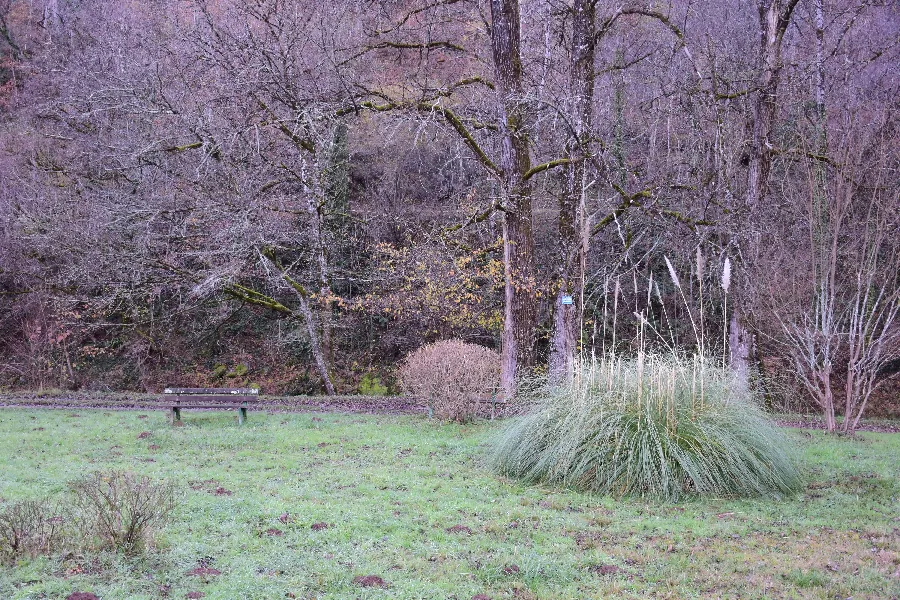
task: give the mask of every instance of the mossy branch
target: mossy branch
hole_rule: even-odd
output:
[[[683,42],[684,35],[680,28],[676,25],[665,15],[660,12],[649,9],[639,8],[622,8],[611,15],[597,28],[593,40],[596,44],[612,27],[619,18],[626,15],[640,15],[655,19],[659,21],[673,32],[678,39]]]
[[[270,116],[272,120],[271,123],[275,124],[295,145],[313,154],[316,150],[315,145],[312,140],[298,135],[288,127],[284,123],[270,107],[256,94],[251,94],[257,102]]]
[[[427,103],[420,103],[416,106],[420,111],[427,112],[434,112],[442,115],[445,119],[463,139],[463,140],[475,154],[479,161],[487,168],[496,174],[501,174],[502,170],[490,159],[474,138],[460,118],[451,109],[443,107],[437,104]]]
[[[715,225],[714,221],[703,219],[694,219],[674,210],[646,207],[640,199],[653,198],[652,192],[649,188],[629,195],[623,188],[612,181],[612,186],[622,199],[622,203],[594,225],[591,229],[592,236],[597,234],[631,208],[643,208],[648,211],[652,211],[686,225],[696,231],[696,227]]]
[[[238,284],[230,283],[225,286],[224,291],[225,293],[248,303],[271,309],[284,314],[293,315],[293,311],[273,298],[250,288]]]
[[[335,112],[335,116],[338,117],[346,116],[352,114],[358,114],[363,109],[372,110],[378,112],[384,112],[401,108],[403,105],[392,102],[387,102],[383,104],[377,104],[371,101],[367,101],[342,108]]]
[[[461,52],[465,52],[465,48],[448,41],[438,41],[422,43],[406,42],[396,42],[387,41],[365,47],[364,51],[357,56],[361,55],[365,52],[382,49],[398,49],[402,50],[411,49],[425,49],[444,48]]]
[[[420,43],[418,42],[401,42],[385,41],[363,47],[362,49],[339,62],[337,66],[343,66],[373,51],[386,49],[409,50],[429,50],[442,48],[459,52],[465,52],[466,48],[448,41],[437,41]]]
[[[486,80],[479,76],[473,76],[471,77],[465,78],[451,85],[447,89],[451,92],[461,87],[474,84],[481,84],[494,91],[495,87],[494,84]]]
[[[308,299],[310,295],[307,289],[288,274],[287,270],[276,256],[274,249],[270,247],[266,247],[261,250],[261,254],[280,270],[283,280],[290,285],[299,296],[304,299]]]
[[[533,176],[544,171],[560,166],[566,165],[578,159],[576,158],[560,158],[562,159],[557,159],[537,165],[529,169],[523,176],[523,180],[527,181]]]
[[[482,222],[489,218],[492,213],[498,210],[503,211],[503,207],[497,202],[494,202],[490,207],[483,211],[475,214],[463,223],[460,223],[443,228],[443,233],[451,233],[462,229],[470,225]]]
[[[460,136],[469,148],[473,151],[477,158],[487,169],[496,174],[502,174],[502,170],[488,157],[460,117],[453,110],[432,102],[420,102],[414,105],[419,112],[436,113],[442,116]],[[380,112],[409,108],[411,104],[395,102],[389,100],[382,104],[377,104],[370,101],[363,102],[350,107],[340,108],[334,115],[340,117],[359,112],[364,109]],[[475,121],[475,129],[488,129],[497,130],[496,126]],[[463,81],[473,82],[477,81],[489,86],[493,85],[483,80],[479,77],[473,77]]]
[[[165,151],[170,152],[180,152],[185,151],[191,149],[195,149],[200,148],[204,145],[202,141],[198,141],[193,143],[165,148]]]

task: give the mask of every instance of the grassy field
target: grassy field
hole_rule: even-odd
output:
[[[239,429],[233,414],[185,412],[186,427],[171,428],[162,412],[119,412],[4,409],[0,414],[0,497],[4,503],[64,491],[66,482],[87,471],[123,469],[179,483],[183,498],[173,524],[157,534],[158,548],[135,560],[116,554],[46,558],[0,569],[0,598],[64,598],[73,591],[90,591],[103,599],[184,598],[192,591],[211,599],[340,598],[469,599],[480,593],[489,598],[893,598],[900,594],[900,434],[863,433],[854,439],[829,438],[818,432],[796,432],[807,489],[802,495],[780,502],[719,499],[672,504],[615,499],[525,486],[495,477],[484,465],[484,447],[494,425],[443,426],[421,418],[343,414],[251,414],[249,422]],[[362,587],[358,576],[382,577],[386,587]],[[198,566],[215,569],[219,575],[190,575]]]

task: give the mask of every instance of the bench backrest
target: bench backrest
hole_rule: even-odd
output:
[[[177,402],[209,402],[226,404],[227,403],[253,403],[258,402],[258,396],[259,390],[250,388],[164,388],[164,395],[170,397],[174,396],[173,400]]]

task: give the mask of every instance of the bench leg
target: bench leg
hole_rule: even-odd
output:
[[[239,410],[239,425],[241,425],[246,421],[247,417],[247,408],[245,407],[240,407]]]
[[[177,422],[181,422],[181,414],[180,407],[172,407],[171,411],[170,420],[173,425]]]

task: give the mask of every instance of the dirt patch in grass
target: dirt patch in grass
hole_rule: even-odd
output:
[[[616,574],[622,572],[621,568],[615,565],[607,564],[603,565],[594,565],[589,567],[589,571],[598,575],[604,576]]]
[[[825,429],[824,421],[814,418],[780,419],[776,420],[777,424],[782,427],[802,429],[821,430]],[[861,422],[857,428],[857,431],[867,431],[883,433],[900,433],[900,422],[874,421],[876,422]]]
[[[187,572],[187,575],[192,576],[198,576],[203,577],[216,576],[221,574],[221,571],[211,567],[205,566],[199,566]]]
[[[65,600],[99,600],[97,596],[92,593],[84,592],[74,592],[67,596]]]
[[[461,534],[472,535],[472,531],[469,527],[459,524],[446,528],[447,533],[457,534]]]
[[[148,431],[144,431],[137,435],[138,439],[145,439],[151,437],[152,433]]]
[[[326,529],[330,526],[327,523],[323,522],[319,522],[317,523],[313,523],[310,527],[310,529],[314,531],[318,531]]]
[[[216,496],[229,496],[233,495],[233,492],[220,485],[217,480],[205,480],[201,482],[195,481],[188,481],[189,488],[195,491],[205,491]]]
[[[361,587],[372,587],[387,588],[388,584],[380,577],[375,575],[368,575],[364,576],[358,576],[353,578],[353,583]]]

